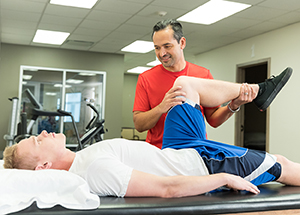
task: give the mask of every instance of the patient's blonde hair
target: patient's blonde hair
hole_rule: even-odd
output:
[[[9,169],[22,169],[35,170],[35,168],[37,165],[37,156],[34,156],[36,157],[26,154],[20,155],[18,152],[18,145],[16,144],[13,145],[5,148],[4,153],[3,151],[4,168]]]

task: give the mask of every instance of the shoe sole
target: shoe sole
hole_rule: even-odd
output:
[[[269,106],[275,98],[276,96],[284,86],[287,82],[291,76],[293,70],[291,70],[293,69],[289,67],[285,69],[288,71],[286,73],[282,79],[275,88],[271,94],[268,98],[261,106],[260,108],[259,106],[260,111],[265,111]]]

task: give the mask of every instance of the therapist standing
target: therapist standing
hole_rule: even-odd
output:
[[[162,64],[156,66],[145,72],[139,75],[136,90],[133,112],[133,119],[135,127],[139,132],[142,132],[148,130],[146,141],[160,149],[162,146],[162,139],[166,114],[171,107],[182,103],[186,98],[176,96],[185,96],[184,94],[179,92],[180,87],[172,88],[173,84],[177,77],[182,76],[189,76],[209,79],[213,79],[213,77],[208,69],[185,61],[184,53],[183,51],[186,45],[186,39],[183,35],[182,26],[178,21],[171,19],[173,20],[164,20],[157,23],[153,28],[152,39],[154,44],[156,56]],[[240,99],[235,99],[226,107],[219,107],[209,108],[201,107],[201,110],[207,121],[212,127],[218,127],[234,114],[233,113],[239,110],[239,106],[247,102]]]

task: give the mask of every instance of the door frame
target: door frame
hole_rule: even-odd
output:
[[[264,58],[266,59],[262,59],[245,63],[239,64],[237,64],[236,69],[236,81],[237,83],[241,83],[245,82],[245,69],[251,67],[258,66],[263,64],[267,64],[267,77],[270,77],[270,68],[271,58]],[[235,145],[243,147],[244,145],[244,134],[241,130],[241,129],[244,124],[244,115],[245,109],[243,104],[240,109],[240,111],[235,114]],[[266,151],[269,152],[269,138],[270,118],[270,109],[269,107],[266,111]]]

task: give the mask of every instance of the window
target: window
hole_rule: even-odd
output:
[[[45,111],[55,112],[60,109],[71,112],[75,120],[79,135],[82,136],[86,131],[86,126],[90,120],[94,115],[94,111],[86,105],[90,103],[98,110],[100,119],[104,119],[105,95],[106,72],[100,71],[71,70],[65,69],[50,68],[26,66],[21,66],[20,78],[19,105],[21,111],[24,103],[29,101],[26,97],[22,98],[22,92],[28,88],[41,105]],[[57,132],[64,133],[66,136],[67,144],[77,144],[77,140],[75,134],[72,122],[71,121],[71,117],[57,117],[39,116],[34,125],[32,130],[32,134],[39,134],[42,130],[46,130],[50,132]]]
[[[81,93],[66,93],[66,100],[65,107],[65,111],[70,112],[71,112],[75,122],[79,122],[80,121],[80,117],[81,99]],[[64,122],[72,122],[71,118],[69,117],[65,117],[64,120]]]

